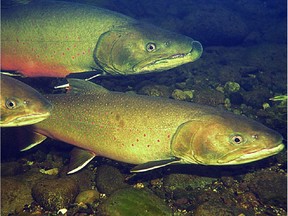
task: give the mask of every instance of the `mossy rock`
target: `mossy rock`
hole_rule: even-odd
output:
[[[108,198],[99,208],[99,215],[107,215],[122,216],[131,215],[152,216],[156,215],[159,216],[172,215],[172,210],[168,207],[164,201],[155,195],[151,191],[144,189],[126,188],[117,191]]]

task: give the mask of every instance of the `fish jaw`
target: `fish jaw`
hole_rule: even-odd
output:
[[[11,119],[7,119],[3,121],[0,122],[0,127],[14,127],[30,125],[38,123],[44,120],[50,116],[50,112],[46,112],[46,113],[37,114],[33,114],[24,116],[21,116],[17,117],[12,120]]]
[[[220,160],[217,161],[217,165],[235,165],[249,163],[255,161],[272,156],[277,154],[285,148],[284,144],[280,143],[275,147],[263,149],[259,151],[255,150],[254,151],[250,151],[241,156],[236,158],[229,161],[220,159]],[[232,153],[234,154],[237,153],[236,151]]]
[[[137,73],[147,73],[157,71],[162,71],[174,68],[181,65],[195,61],[201,57],[203,50],[201,43],[197,41],[193,41],[192,44],[192,49],[187,53],[183,53],[175,54],[168,56],[160,56],[155,60],[156,59],[146,62],[142,62],[138,64],[133,67],[134,72]]]

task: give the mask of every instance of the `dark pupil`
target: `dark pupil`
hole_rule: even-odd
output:
[[[242,141],[240,139],[236,137],[234,140],[237,144],[238,143]]]
[[[14,103],[13,102],[9,102],[8,105],[9,107],[13,107],[14,105]]]
[[[148,51],[153,51],[155,49],[155,45],[153,44],[149,44],[147,47]]]
[[[7,105],[8,108],[14,108],[15,107],[15,103],[12,101],[8,101],[6,105]]]

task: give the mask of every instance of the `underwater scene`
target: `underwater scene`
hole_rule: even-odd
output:
[[[38,0],[1,0],[1,172],[1,216],[53,215],[82,216],[88,215],[111,216],[158,216],[163,215],[186,216],[257,216],[287,216],[287,1],[261,0],[147,0],[143,1],[121,0],[72,0],[60,1]]]

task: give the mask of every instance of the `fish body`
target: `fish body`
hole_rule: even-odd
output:
[[[210,107],[175,100],[113,92],[108,91],[88,82],[76,80],[70,80],[70,85],[75,89],[84,87],[84,93],[72,93],[56,95],[47,95],[47,98],[54,106],[51,116],[45,120],[30,127],[37,134],[66,142],[79,147],[90,154],[81,157],[86,159],[79,164],[71,168],[72,172],[97,155],[132,164],[139,164],[133,171],[138,172],[152,169],[174,163],[214,165],[241,164],[261,159],[276,154],[283,149],[282,136],[276,132],[250,119]]]
[[[142,23],[124,15],[111,11],[93,6],[69,2],[53,2],[38,1],[27,4],[1,9],[1,70],[15,71],[29,77],[45,76],[49,77],[64,77],[71,73],[87,72],[99,69],[113,75],[118,74],[127,75],[167,70],[196,60],[202,55],[202,47],[200,43],[188,37],[164,30],[153,25]]]
[[[28,125],[37,123],[47,118],[50,114],[52,106],[41,94],[31,87],[20,81],[9,76],[1,75],[1,93],[0,97],[1,105],[1,110],[0,117],[1,115],[0,123],[0,127],[11,127]]]

